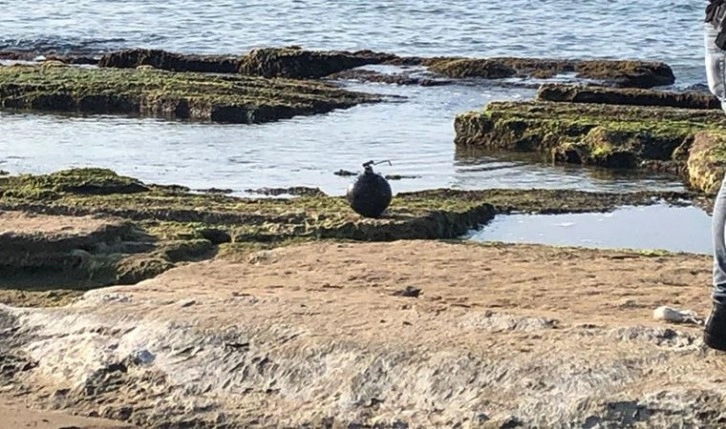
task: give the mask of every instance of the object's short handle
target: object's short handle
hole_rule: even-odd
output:
[[[377,162],[375,162],[372,160],[363,164],[363,166],[366,170],[370,170],[370,168],[372,165],[376,165],[381,164],[386,162],[390,165],[392,165],[391,161],[389,160],[385,160]]]

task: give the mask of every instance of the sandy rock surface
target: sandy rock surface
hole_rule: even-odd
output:
[[[29,409],[22,405],[5,402],[0,402],[0,427],[4,428],[13,429],[31,428],[36,429],[139,429],[134,426],[123,424],[109,420],[80,417],[57,411],[41,411]]]
[[[666,305],[705,317],[709,309],[710,260],[707,256],[642,254],[636,252],[571,249],[529,245],[471,245],[426,241],[403,241],[390,243],[313,243],[260,252],[239,260],[219,260],[188,264],[136,285],[93,290],[68,307],[29,309],[0,306],[0,384],[8,386],[4,395],[20,394],[37,407],[64,409],[135,423],[143,427],[256,427],[378,427],[716,427],[726,422],[723,405],[726,356],[703,347],[700,325],[670,323],[652,318],[654,309]]]
[[[62,237],[85,234],[90,234],[97,231],[98,229],[111,223],[108,219],[89,216],[82,216],[78,217],[64,216],[65,217],[39,214],[34,214],[23,212],[0,212],[0,234],[41,234],[49,240],[56,236]]]

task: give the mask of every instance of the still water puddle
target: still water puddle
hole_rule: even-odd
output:
[[[697,207],[674,207],[666,205],[651,205],[653,206],[623,207],[608,213],[565,214],[555,215],[530,215],[520,214],[499,216],[482,228],[469,234],[466,238],[478,242],[493,241],[604,248],[657,249],[679,252],[687,252],[705,254],[712,254],[711,235],[711,217],[706,213]]]

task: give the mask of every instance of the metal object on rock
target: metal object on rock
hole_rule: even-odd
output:
[[[369,161],[363,164],[364,172],[357,177],[354,182],[349,185],[346,195],[346,199],[353,210],[362,216],[372,218],[378,218],[388,207],[392,198],[392,192],[391,187],[387,180],[381,175],[374,172],[372,166],[382,163],[387,162],[391,165],[389,160],[377,162]]]

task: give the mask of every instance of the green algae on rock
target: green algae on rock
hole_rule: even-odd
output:
[[[51,280],[69,289],[84,289],[115,284],[132,284],[188,262],[214,257],[221,248],[227,256],[237,251],[280,246],[302,241],[321,240],[387,241],[413,239],[457,239],[472,229],[487,223],[498,213],[525,212],[551,213],[611,210],[622,204],[643,205],[665,200],[676,204],[690,198],[689,193],[658,193],[604,194],[574,191],[517,190],[456,191],[443,189],[397,194],[383,217],[376,219],[362,218],[349,209],[343,197],[312,195],[295,198],[243,198],[213,193],[194,193],[184,187],[152,185],[102,169],[89,168],[64,170],[45,175],[20,175],[0,178],[0,210],[4,210],[0,240],[0,286],[12,284],[15,290]]]
[[[454,78],[480,77],[490,79],[506,78],[514,76],[546,78],[565,73],[574,73],[577,78],[601,81],[609,85],[624,87],[648,88],[673,84],[676,80],[672,70],[666,63],[631,60],[569,60],[503,57],[491,58],[445,58],[429,59],[423,62],[433,71]]]
[[[233,73],[270,78],[278,77],[296,79],[318,79],[342,71],[370,64],[378,64],[385,61],[397,59],[396,55],[366,51],[327,51],[305,50],[299,47],[290,46],[253,49],[244,55],[200,55],[184,54],[155,49],[128,49],[105,54],[98,63],[99,67],[122,68],[134,68],[142,66],[151,66],[158,69],[186,72]]]
[[[715,96],[706,93],[691,91],[686,92],[664,91],[627,88],[614,88],[586,85],[542,84],[535,95],[535,101],[567,102],[628,105],[673,107],[691,109],[721,109],[721,103]]]
[[[335,109],[349,108],[362,103],[382,101],[378,96],[347,91],[325,83],[282,79],[269,79],[247,76],[173,72],[158,70],[103,68],[95,69],[72,67],[15,66],[0,68],[0,108],[25,109],[48,111],[81,112],[100,114],[117,113],[203,121],[234,123],[261,123],[291,118],[295,116],[327,113]]]
[[[321,78],[342,71],[370,64],[377,64],[396,56],[385,54],[380,54],[369,51],[352,52],[340,51],[318,51],[304,50],[297,47],[289,47],[287,48],[266,48],[254,49],[240,59],[238,71],[242,74],[269,77],[281,77],[301,79],[312,79]]]
[[[430,70],[448,77],[455,78],[463,78],[476,77],[488,79],[499,79],[511,77],[517,75],[517,70],[509,65],[504,61],[497,59],[451,59],[432,62],[429,68]]]
[[[726,168],[726,132],[718,130],[696,132],[689,154],[687,162],[688,175],[691,186],[695,188],[703,190],[706,194],[716,194],[724,178],[724,171]]]
[[[656,192],[644,191],[617,193],[613,192],[597,192],[562,189],[496,189],[476,190],[433,189],[429,190],[399,193],[398,197],[413,201],[424,202],[428,200],[477,201],[483,201],[493,206],[497,214],[512,214],[516,213],[537,214],[553,214],[576,213],[608,212],[622,206],[645,206],[665,202],[674,206],[683,205],[688,205],[695,195],[688,192]]]
[[[75,169],[62,170],[45,175],[32,175],[26,174],[14,176],[9,175],[0,179],[0,197],[28,197],[51,198],[65,193],[74,194],[118,194],[142,192],[149,190],[140,181],[126,176],[121,176],[110,170],[98,168],[79,168]]]
[[[156,49],[129,49],[104,54],[98,63],[98,67],[127,68],[134,68],[146,65],[159,69],[184,72],[231,73],[237,73],[239,58],[234,56],[211,56],[187,55]]]
[[[648,106],[614,105],[587,103],[547,102],[492,102],[482,111],[467,112],[457,115],[455,122],[455,144],[465,146],[480,146],[493,149],[542,152],[556,162],[587,164],[613,168],[630,168],[642,166],[653,161],[680,165],[684,163],[696,132],[723,126],[726,122],[721,111],[710,109],[683,109]]]

